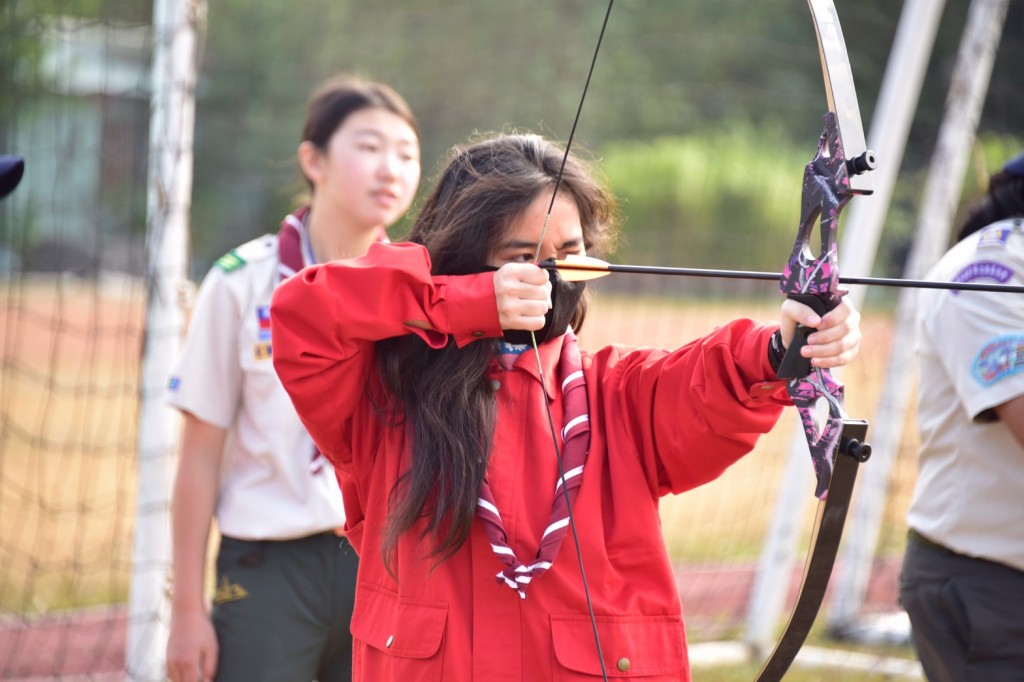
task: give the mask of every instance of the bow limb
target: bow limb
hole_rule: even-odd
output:
[[[863,443],[868,423],[861,421],[850,421],[844,427],[840,447],[849,451],[837,459],[831,475],[828,498],[822,503],[817,515],[813,532],[815,540],[806,563],[800,589],[793,612],[780,640],[755,679],[760,682],[781,680],[802,646],[816,617],[835,562],[860,462],[865,460],[870,453],[870,447]]]
[[[864,173],[875,168],[874,154],[867,150],[848,55],[833,0],[807,0],[816,30],[829,109],[814,159],[804,169],[801,222],[793,251],[780,279],[781,293],[810,306],[821,316],[838,305],[845,292],[839,288],[837,231],[841,210],[854,195],[872,193],[870,177]],[[821,500],[814,537],[794,612],[779,641],[757,677],[758,682],[781,679],[802,646],[820,608],[835,561],[859,466],[870,454],[870,446],[864,443],[867,427],[866,421],[847,419],[844,403],[844,388],[827,369],[813,367],[799,352],[811,330],[800,326],[780,366],[778,377],[787,379],[787,390],[801,417],[817,480],[815,494]],[[815,224],[820,228],[820,253],[815,257],[808,243]],[[820,420],[815,409],[822,400],[828,405],[828,415]]]

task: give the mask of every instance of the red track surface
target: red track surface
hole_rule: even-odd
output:
[[[0,680],[101,679],[123,671],[127,617],[122,608],[64,616],[52,616],[32,621],[0,620]],[[703,640],[715,638],[742,627],[747,602],[753,582],[755,568],[731,565],[705,566],[697,568],[680,567],[676,572],[688,633]],[[899,559],[875,564],[868,590],[866,611],[883,613],[897,610],[896,598]],[[795,599],[801,576],[799,569],[792,577],[790,598]]]

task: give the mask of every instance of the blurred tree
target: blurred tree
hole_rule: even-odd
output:
[[[567,139],[605,9],[605,0],[518,0],[415,0],[305,0],[299,4],[259,0],[218,0],[210,2],[197,112],[196,180],[193,206],[196,273],[237,241],[272,229],[301,189],[293,158],[308,93],[320,80],[338,71],[352,71],[393,84],[413,105],[422,126],[425,188],[448,149],[473,133],[518,128],[542,133],[559,140]],[[707,136],[734,128],[766,131],[774,144],[792,145],[798,156],[810,157],[825,105],[812,26],[804,0],[619,0],[614,8],[574,144],[600,155],[612,142],[648,142],[664,136]],[[5,0],[0,21],[0,140],[11,140],[4,128],[14,125],[44,88],[34,75],[39,19],[61,12],[111,21],[148,21],[153,0]],[[915,171],[927,163],[941,115],[950,74],[970,0],[948,0],[902,172],[909,184],[898,192],[893,215],[914,215]],[[870,121],[903,3],[890,0],[862,0],[839,5],[865,122]],[[1016,69],[1024,60],[1024,3],[1012,2],[981,127],[987,132],[1023,136],[1024,95]]]

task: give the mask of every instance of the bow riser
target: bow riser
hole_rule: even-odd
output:
[[[834,308],[842,294],[838,289],[838,260],[837,239],[839,214],[852,195],[848,189],[849,179],[835,115],[830,112],[825,117],[825,129],[820,139],[816,156],[805,168],[803,181],[801,222],[793,250],[780,278],[780,290],[787,295],[800,294],[813,294],[821,299],[823,310]],[[811,251],[809,242],[814,228],[820,222],[820,253],[816,258]]]
[[[838,288],[838,221],[843,208],[854,194],[850,189],[850,178],[838,126],[838,118],[832,111],[824,116],[824,129],[819,141],[816,156],[805,168],[803,184],[801,221],[794,247],[780,281],[780,290],[791,298],[808,305],[822,315],[835,307],[846,292]],[[843,386],[824,370],[812,369],[808,360],[798,354],[812,330],[801,326],[780,367],[778,377],[789,379],[788,392],[800,415],[816,476],[815,496],[823,500],[827,495],[845,411],[843,407]],[[821,251],[817,258],[811,253],[809,242],[816,224],[820,229]],[[815,407],[820,399],[825,399],[828,406],[828,416],[820,428]]]
[[[827,499],[835,457],[841,437],[845,412],[842,406],[845,388],[826,371],[817,369],[805,378],[790,381],[789,390],[790,397],[798,411],[808,443],[813,466],[817,480],[815,495],[820,499]],[[819,429],[816,405],[822,397],[828,402],[829,415]]]

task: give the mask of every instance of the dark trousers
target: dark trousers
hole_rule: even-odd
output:
[[[926,676],[929,682],[1024,682],[1024,573],[1004,565],[958,554],[929,542],[911,531],[900,577],[900,599],[910,618],[915,647]]]
[[[353,609],[358,557],[347,540],[330,533],[285,541],[246,541],[222,537],[216,565],[217,582],[212,617],[219,643],[218,682],[349,682],[352,674],[350,621]]]

